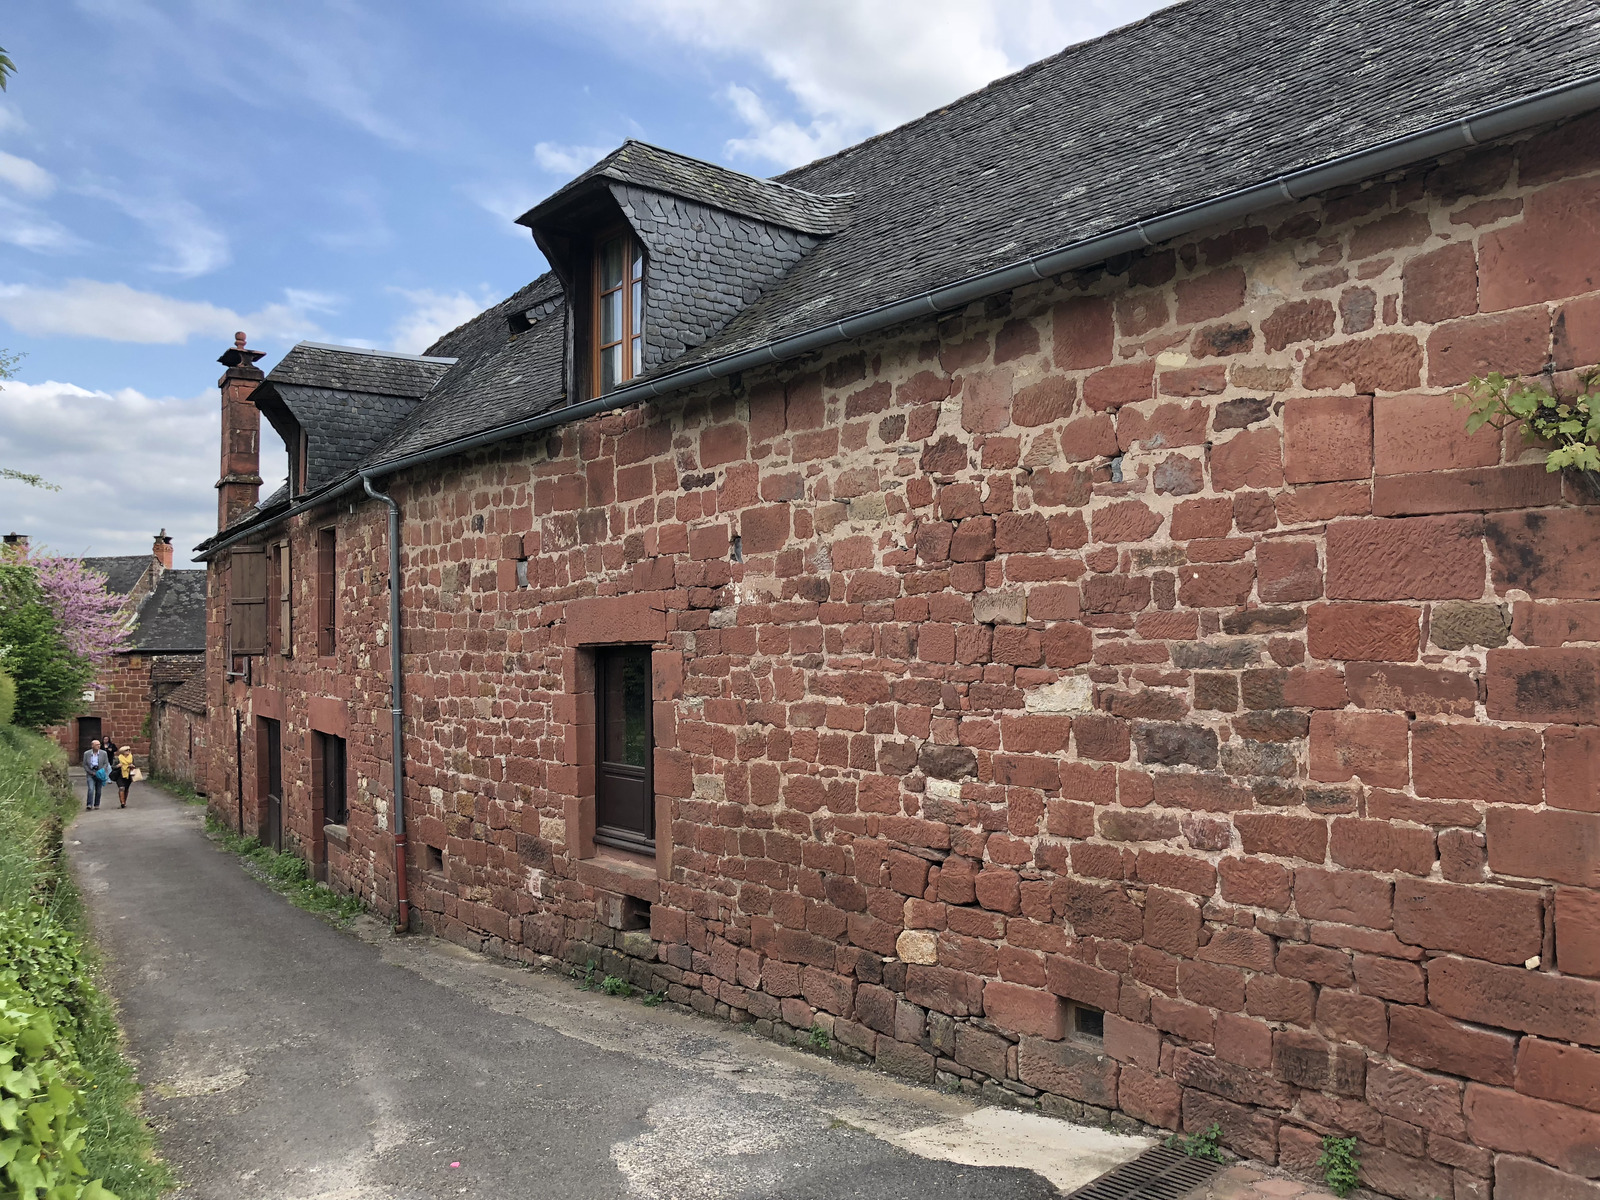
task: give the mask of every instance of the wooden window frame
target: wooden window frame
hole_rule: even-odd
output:
[[[316,622],[317,654],[324,659],[336,655],[337,641],[337,526],[324,526],[316,530]]]
[[[318,730],[312,730],[312,772],[313,806],[321,825],[347,826],[349,814],[349,764],[348,745],[345,738]],[[339,759],[334,769],[330,769],[329,748],[334,749]],[[330,795],[330,780],[337,783],[337,797]]]
[[[639,307],[643,308],[646,267],[642,243],[630,227],[623,225],[606,230],[594,238],[591,250],[590,354],[589,359],[593,396],[604,395],[602,364],[603,353],[608,347],[620,345],[624,350],[620,355],[620,371],[615,386],[621,386],[636,377],[632,342],[638,341],[642,371],[643,348],[645,334],[642,311],[639,315],[639,333],[633,334],[634,309],[633,284],[639,284]],[[622,283],[616,288],[602,292],[602,253],[605,247],[620,238],[624,243]],[[602,344],[602,303],[606,296],[619,289],[622,295],[620,326],[621,338],[617,341]],[[638,275],[631,274],[635,260],[639,263]]]
[[[624,643],[594,647],[593,652],[595,737],[595,843],[646,857],[655,856],[657,848],[653,762],[655,745],[653,689],[653,652],[649,644]],[[645,730],[648,737],[642,766],[607,761],[609,707],[608,703],[609,675],[607,668],[610,660],[624,654],[643,656],[645,664]],[[604,781],[609,773],[628,780],[640,787],[647,829],[636,831],[623,826],[607,826],[603,820],[607,789]]]

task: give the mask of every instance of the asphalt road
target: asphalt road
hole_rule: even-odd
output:
[[[395,938],[374,919],[343,931],[286,903],[203,835],[202,812],[140,783],[127,809],[81,813],[66,837],[86,897],[164,1152],[184,1182],[178,1197],[227,1200],[511,1198],[595,1200],[606,1197],[699,1198],[1040,1198],[1058,1195],[1139,1151],[1145,1143],[992,1109],[775,1045],[717,1021],[588,992],[558,974],[508,966],[425,937]]]

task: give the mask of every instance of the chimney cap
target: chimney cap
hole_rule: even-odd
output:
[[[248,366],[265,356],[265,352],[246,349],[246,334],[241,330],[235,333],[235,344],[221,355],[217,361],[227,367]]]

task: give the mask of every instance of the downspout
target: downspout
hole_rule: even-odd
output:
[[[243,785],[242,714],[235,707],[236,745],[236,788],[237,810],[237,834],[242,837],[244,833],[243,818]]]
[[[384,503],[388,509],[389,602],[393,785],[392,815],[395,859],[397,908],[396,928],[403,932],[409,928],[409,913],[407,871],[407,847],[404,807],[404,757],[402,691],[402,658],[400,634],[400,506],[391,496],[376,489],[368,475],[362,473],[361,481],[368,495]]]

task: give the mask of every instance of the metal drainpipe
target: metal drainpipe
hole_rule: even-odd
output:
[[[392,497],[374,487],[370,477],[363,473],[361,480],[367,494],[386,504],[388,511],[389,588],[393,793],[392,807],[397,897],[397,929],[404,932],[409,926],[409,912],[407,874],[407,846],[404,809],[404,756],[402,696],[402,659],[400,635],[400,507]]]

